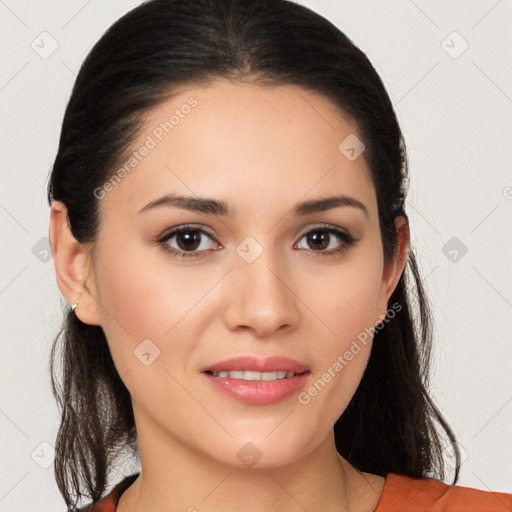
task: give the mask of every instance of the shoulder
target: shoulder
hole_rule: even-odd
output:
[[[413,478],[403,475],[388,473],[381,497],[374,512],[392,512],[403,509],[409,512],[456,512],[460,511],[469,512],[512,512],[512,494],[479,490],[467,487],[446,484],[441,481],[430,478]]]
[[[77,510],[77,512],[115,512],[120,498],[123,493],[135,480],[140,475],[137,473],[126,477],[116,485],[112,489],[109,493],[100,500],[96,502],[93,502]]]

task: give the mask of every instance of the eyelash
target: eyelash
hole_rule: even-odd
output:
[[[335,236],[340,239],[343,243],[337,248],[326,251],[325,250],[317,251],[311,250],[317,255],[322,257],[332,256],[346,251],[357,242],[357,239],[348,233],[332,226],[324,225],[326,226],[318,226],[305,232],[300,236],[299,241],[311,232],[324,232]],[[187,252],[171,248],[165,243],[175,236],[188,231],[197,232],[205,235],[210,238],[216,243],[218,243],[211,234],[204,230],[193,226],[186,225],[173,230],[159,237],[157,241],[165,251],[175,257],[188,258],[202,257],[201,253],[209,251]]]

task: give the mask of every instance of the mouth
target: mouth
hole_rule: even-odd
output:
[[[288,378],[301,374],[310,370],[308,366],[291,358],[280,356],[272,356],[261,359],[251,355],[245,355],[231,358],[214,364],[204,368],[200,371],[216,376],[228,377],[236,379],[253,380],[272,380]]]
[[[206,371],[205,373],[214,377],[227,378],[238,380],[251,381],[273,381],[293,378],[295,376],[304,374],[310,372],[308,371],[298,372],[282,370],[267,372],[263,372],[247,370],[232,370],[230,371],[220,371],[216,372],[212,371]]]
[[[201,373],[205,376],[207,382],[214,390],[239,402],[252,405],[269,405],[291,397],[306,385],[310,379],[311,371],[308,366],[293,359],[281,356],[272,356],[261,359],[251,355],[245,355],[224,360],[202,369]]]

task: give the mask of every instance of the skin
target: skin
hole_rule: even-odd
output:
[[[346,351],[361,332],[378,324],[389,309],[388,301],[405,266],[409,232],[406,218],[396,217],[400,245],[393,261],[384,266],[375,190],[363,155],[351,162],[337,149],[341,141],[357,131],[325,97],[295,86],[267,87],[218,79],[207,87],[189,86],[149,113],[134,150],[171,113],[193,96],[199,102],[158,145],[100,201],[101,225],[94,245],[78,245],[68,227],[65,206],[56,200],[51,209],[50,236],[59,288],[70,304],[79,302],[75,312],[82,322],[103,327],[117,370],[131,394],[139,442],[142,474],[120,499],[118,512],[186,510],[215,511],[371,511],[376,507],[384,485],[383,477],[359,472],[336,453],[332,428],[356,391],[370,355],[372,340],[307,404],[300,404],[296,394],[274,404],[248,405],[213,390],[200,371],[206,366],[237,355],[283,355],[305,363],[311,368],[310,383],[315,381]],[[155,208],[139,214],[139,209],[166,193],[186,194],[225,200],[236,213],[230,218],[170,208]],[[159,234],[188,222],[213,234],[213,240],[202,234],[198,258],[175,258],[156,242]],[[354,207],[340,207],[299,218],[288,213],[298,201],[347,194],[364,203],[369,215]],[[344,229],[359,240],[345,251],[324,257],[321,253],[345,243],[331,234],[327,250],[303,235],[324,223]],[[250,265],[235,250],[248,235],[261,245],[263,253]],[[147,337],[160,349],[160,356],[146,367],[133,352]],[[236,453],[250,441],[262,455],[256,465],[247,468]],[[176,237],[165,243],[178,250],[186,246]]]

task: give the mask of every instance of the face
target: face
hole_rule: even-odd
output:
[[[371,337],[360,337],[386,314],[387,302],[399,276],[384,264],[375,190],[363,155],[350,159],[338,147],[348,136],[359,136],[354,126],[347,122],[326,98],[295,86],[266,87],[218,80],[207,87],[188,87],[150,113],[132,150],[139,152],[136,165],[98,192],[102,224],[89,261],[96,321],[105,331],[116,367],[132,397],[139,439],[151,432],[152,442],[184,447],[230,465],[242,465],[240,449],[261,454],[260,465],[268,467],[290,463],[324,443],[358,387],[371,351]],[[261,360],[276,355],[294,360],[308,370],[303,376],[242,386],[243,380],[211,376],[202,371],[218,362],[245,355]],[[184,201],[154,203],[166,195],[221,201],[226,211],[190,209]],[[299,208],[300,204],[338,196],[351,198],[323,208]]]

